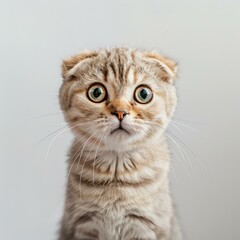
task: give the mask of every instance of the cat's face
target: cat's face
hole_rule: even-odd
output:
[[[110,150],[121,151],[130,150],[135,147],[144,142],[150,144],[150,140],[155,137],[160,135],[167,126],[170,119],[174,111],[176,103],[176,96],[174,84],[175,72],[175,63],[161,55],[123,48],[117,48],[110,50],[103,50],[96,52],[88,52],[82,53],[63,62],[63,75],[64,81],[60,91],[60,103],[66,119],[75,134],[81,140],[93,148],[104,147]]]

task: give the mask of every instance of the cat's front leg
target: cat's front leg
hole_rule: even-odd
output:
[[[158,240],[158,239],[155,233],[148,225],[144,223],[140,223],[139,221],[135,221],[131,220],[131,222],[129,222],[126,224],[122,230],[122,233],[120,239],[123,240]]]
[[[98,230],[90,228],[87,226],[83,226],[79,225],[81,226],[75,226],[70,229],[67,229],[63,227],[62,228],[60,232],[58,240],[98,240],[99,238]]]
[[[120,240],[182,240],[177,238],[175,239],[170,238],[170,232],[166,229],[160,229],[162,230],[157,229],[153,230],[153,228],[149,228],[149,226],[143,223],[141,224],[137,224],[133,226],[133,224],[126,232],[128,233]]]

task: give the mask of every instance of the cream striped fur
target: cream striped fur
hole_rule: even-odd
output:
[[[168,147],[164,136],[164,132],[173,114],[177,101],[174,83],[176,76],[176,64],[167,58],[155,52],[148,52],[127,48],[114,48],[95,51],[86,51],[64,61],[62,66],[63,82],[60,92],[60,104],[66,119],[75,137],[69,152],[66,199],[59,240],[181,240],[181,234],[175,216],[174,209],[169,189],[168,173],[170,161]],[[89,97],[87,91],[97,83],[101,85],[107,94],[100,103],[93,102]],[[138,102],[136,95],[136,90],[138,86],[148,87],[152,92],[152,97],[147,104]],[[120,123],[120,113],[124,116]],[[121,125],[121,129],[115,130]]]

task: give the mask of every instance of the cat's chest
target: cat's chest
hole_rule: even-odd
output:
[[[151,180],[156,177],[157,173],[159,175],[161,171],[161,165],[160,167],[161,160],[154,157],[149,153],[142,154],[141,150],[129,153],[120,153],[106,152],[100,153],[94,161],[85,162],[83,158],[82,164],[83,163],[81,175],[82,180],[97,186],[102,189],[107,189],[111,192],[117,190],[121,195],[122,187],[129,188],[134,188],[136,189],[140,186],[145,186],[151,183]]]
[[[143,206],[131,206],[129,205],[124,207],[115,202],[111,204],[105,205],[104,209],[99,209],[98,212],[89,224],[90,227],[96,229],[98,233],[98,240],[121,240],[132,239],[128,234],[141,230],[144,228],[146,230],[141,234],[145,234],[149,230],[148,234],[154,234],[147,226],[143,226],[139,227],[139,220],[146,218],[147,219],[153,219],[147,221],[154,223],[154,218],[156,218],[155,214],[152,208],[148,205],[143,208]],[[154,238],[148,238],[151,239],[156,239]]]

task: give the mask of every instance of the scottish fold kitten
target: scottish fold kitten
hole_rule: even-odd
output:
[[[176,69],[176,63],[169,59],[155,52],[148,52],[127,48],[114,48],[109,50],[89,51],[83,52],[64,61],[62,65],[63,82],[60,91],[60,104],[66,120],[75,136],[69,152],[67,176],[67,185],[65,207],[61,225],[59,240],[181,240],[181,234],[176,219],[170,192],[168,175],[170,162],[168,146],[165,140],[164,133],[173,114],[177,100],[175,87]]]

